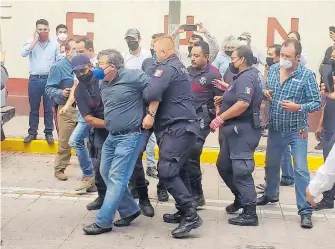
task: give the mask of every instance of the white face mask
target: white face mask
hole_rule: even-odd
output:
[[[284,69],[288,69],[292,67],[292,62],[288,60],[280,59],[280,67]]]
[[[58,39],[61,41],[66,41],[68,36],[66,36],[68,35],[64,33],[60,33],[58,36]]]
[[[239,43],[240,46],[244,46],[248,45],[248,41],[246,40],[240,40]]]

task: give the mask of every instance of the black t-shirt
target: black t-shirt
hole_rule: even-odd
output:
[[[90,115],[97,118],[104,119],[104,109],[101,97],[99,86],[99,80],[93,79],[89,82],[81,82],[81,80],[76,88],[74,95],[80,112],[83,117]]]
[[[213,79],[221,79],[221,75],[219,71],[212,65],[208,64],[204,69],[196,69],[192,67],[188,67],[189,77],[192,87],[193,103],[197,113],[202,112],[202,106],[207,104],[208,109],[214,109],[214,96],[222,96],[223,92],[213,86]]]
[[[231,124],[235,122],[253,122],[253,106],[259,109],[260,107],[263,96],[262,95],[262,91],[260,86],[259,71],[254,68],[248,68],[248,69],[239,73],[233,77],[234,81],[233,81],[228,89],[224,92],[223,97],[220,113],[224,112],[234,105],[238,101],[243,101],[249,103],[247,110],[240,115],[234,118],[225,121],[225,125]]]
[[[324,130],[331,133],[335,133],[335,101],[334,99],[326,98],[326,105],[324,111],[323,126]]]

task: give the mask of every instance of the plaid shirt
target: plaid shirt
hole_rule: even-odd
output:
[[[267,83],[266,85],[267,89],[272,90],[273,99],[270,105],[270,111],[269,126],[274,130],[283,132],[294,131],[308,127],[308,113],[319,110],[321,106],[321,100],[319,90],[314,73],[299,63],[297,70],[293,72],[283,84],[280,83],[280,68],[279,63],[270,67],[267,77]],[[284,100],[288,100],[301,105],[301,110],[294,112],[288,112],[283,109],[280,104]]]

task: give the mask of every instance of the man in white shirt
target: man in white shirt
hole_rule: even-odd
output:
[[[307,200],[311,205],[316,206],[318,197],[324,192],[330,190],[334,186],[335,182],[335,146],[333,145],[331,150],[324,164],[320,167],[316,173],[315,177],[310,181],[309,185],[306,190],[306,194]],[[335,92],[329,93],[325,93],[325,85],[323,82],[321,85],[321,89],[324,94],[330,99],[335,99]],[[334,82],[335,85],[335,76],[333,76]]]
[[[130,69],[141,69],[143,61],[147,58],[148,58],[152,57],[151,52],[148,50],[143,49],[140,47],[140,43],[141,39],[140,32],[136,29],[130,29],[126,32],[125,37],[125,39],[127,43],[129,49],[130,50],[125,53],[123,53],[124,62],[125,64],[125,68]]]

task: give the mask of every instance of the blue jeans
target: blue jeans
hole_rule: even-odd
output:
[[[155,133],[152,133],[147,144],[146,149],[146,155],[147,167],[150,168],[155,168],[155,151],[154,151],[156,143],[156,138],[154,134]]]
[[[265,195],[269,198],[276,198],[279,194],[280,170],[280,165],[283,154],[288,145],[291,147],[293,159],[295,163],[294,172],[295,186],[296,200],[299,214],[312,214],[312,208],[308,202],[307,204],[305,192],[310,180],[310,177],[307,165],[307,148],[308,138],[300,138],[299,131],[285,132],[280,132],[269,129],[269,133],[267,142],[266,161],[266,169],[265,167],[266,181]]]
[[[101,227],[106,228],[112,227],[116,211],[118,211],[121,218],[124,218],[134,214],[140,210],[137,204],[127,188],[128,183],[133,172],[137,158],[143,145],[142,136],[141,132],[135,132],[124,135],[115,135],[109,134],[103,146],[102,151],[100,168],[100,172],[107,187],[107,190],[103,204],[99,211],[98,215],[96,217],[96,224]]]
[[[281,177],[282,181],[287,182],[285,183],[293,184],[294,182],[294,171],[292,165],[291,155],[291,151],[290,146],[287,146],[285,150],[281,161],[281,165],[282,175]]]
[[[90,157],[89,156],[88,151],[85,145],[84,141],[89,135],[90,127],[85,121],[79,112],[78,113],[78,122],[69,140],[69,144],[75,151],[81,168],[83,172],[83,176],[92,176],[94,175],[93,170],[93,165]]]
[[[53,120],[53,113],[52,109],[53,105],[53,101],[50,98],[45,92],[45,87],[47,82],[47,78],[43,79],[36,76],[30,75],[29,79],[28,88],[28,92],[30,108],[29,121],[29,125],[28,134],[33,135],[37,135],[38,128],[39,122],[39,113],[41,98],[43,98],[44,118],[44,123],[45,127],[44,132],[47,135],[52,135],[54,127]]]

